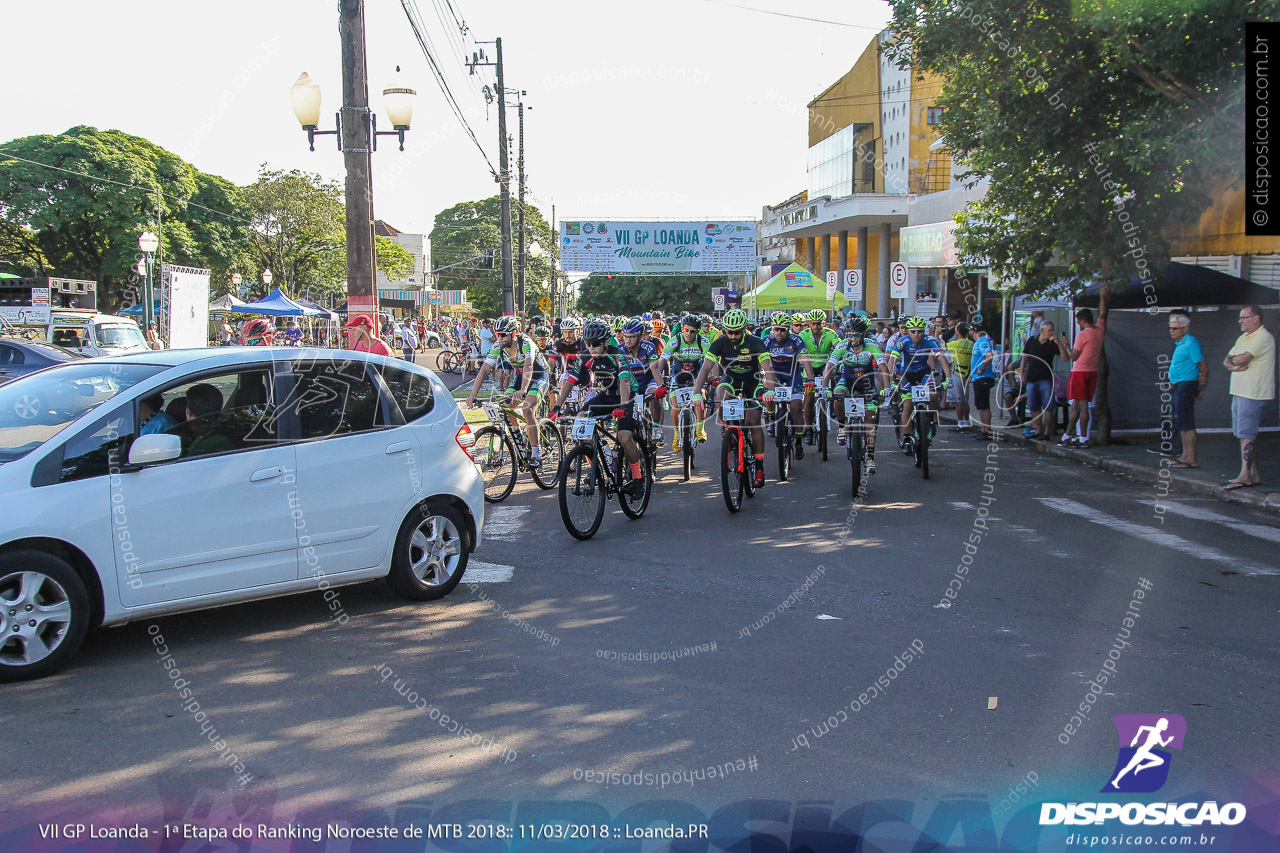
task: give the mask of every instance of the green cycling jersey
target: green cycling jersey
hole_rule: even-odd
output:
[[[815,371],[820,371],[826,364],[835,348],[839,345],[840,339],[836,332],[829,328],[823,328],[821,335],[815,340],[812,330],[805,330],[800,335]]]

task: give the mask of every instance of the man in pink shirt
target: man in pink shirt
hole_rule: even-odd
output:
[[[373,334],[373,320],[367,315],[361,314],[351,318],[344,328],[347,333],[347,348],[359,352],[368,352],[390,357],[394,357],[389,348]]]
[[[1095,394],[1108,310],[1108,292],[1104,289],[1100,292],[1098,320],[1095,324],[1093,312],[1083,307],[1076,312],[1076,320],[1080,330],[1076,336],[1075,345],[1070,354],[1073,363],[1069,374],[1068,385],[1068,398],[1070,402],[1070,413],[1068,422],[1060,443],[1064,447],[1087,447],[1090,423],[1089,405]]]

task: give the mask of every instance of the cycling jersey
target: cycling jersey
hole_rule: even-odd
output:
[[[631,350],[624,345],[622,349],[627,359],[629,369],[638,387],[642,392],[655,382],[650,365],[658,360],[657,350],[652,341],[641,339],[638,344],[636,354],[632,354]]]
[[[728,374],[753,376],[760,371],[760,362],[770,357],[769,349],[761,339],[749,334],[744,334],[737,344],[733,344],[727,335],[723,335],[713,340],[707,352]]]
[[[815,340],[812,330],[803,331],[800,336],[809,355],[811,363],[815,371],[822,371],[835,348],[840,342],[839,336],[831,329],[824,327],[819,337]]]
[[[625,381],[630,387],[632,394],[637,393],[637,384],[629,369],[627,355],[619,347],[607,346],[603,354],[598,356],[585,352],[566,371],[564,378],[575,384],[587,385],[592,383],[599,393],[603,395],[620,397],[621,384]]]
[[[489,350],[484,359],[484,363],[492,368],[503,370],[522,369],[526,361],[533,356],[533,375],[536,379],[548,369],[548,364],[544,355],[531,338],[524,335],[520,335],[515,338],[516,354],[512,357],[509,350],[495,343]]]
[[[668,341],[663,354],[670,366],[672,382],[680,384],[691,384],[701,368],[711,343],[705,336],[699,334],[692,343],[686,342],[682,333],[672,336]]]
[[[868,393],[874,390],[874,377],[878,368],[885,363],[885,356],[876,344],[865,344],[861,350],[855,351],[848,341],[843,341],[831,354],[830,363],[840,372],[836,389],[837,393],[845,393],[851,388],[863,393]]]
[[[562,339],[555,342],[550,345],[547,352],[551,358],[557,360],[565,367],[573,364],[584,350],[584,344],[580,338],[571,344]]]
[[[895,362],[897,371],[912,375],[923,373],[929,371],[929,353],[938,353],[941,358],[942,347],[934,337],[926,334],[921,339],[919,343],[914,343],[909,335],[901,336],[894,347],[890,351],[890,360]]]
[[[786,385],[793,385],[797,376],[802,372],[799,357],[806,352],[806,347],[802,338],[788,331],[787,337],[780,342],[772,332],[764,340],[769,352],[771,363],[779,384]]]

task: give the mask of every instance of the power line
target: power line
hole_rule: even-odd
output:
[[[407,18],[417,40],[450,107],[481,154],[492,175],[497,179],[497,172],[463,112],[451,90],[443,72],[430,47],[421,23],[421,17],[414,0],[401,0]]]
[[[878,32],[885,28],[881,26],[876,27],[815,18],[736,4],[722,0],[704,0],[704,2],[727,6],[743,10],[801,20],[851,28],[871,30]]]

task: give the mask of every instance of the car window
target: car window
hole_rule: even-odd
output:
[[[181,459],[265,447],[277,442],[277,420],[271,371],[265,368],[251,369],[240,368],[223,373],[210,374],[169,387],[138,401],[139,433],[156,432],[178,435],[182,442]]]
[[[25,359],[24,353],[15,347],[8,345],[0,344],[0,366],[7,366],[20,365],[24,363]]]
[[[0,463],[18,459],[35,449],[79,418],[121,392],[165,369],[158,365],[101,363],[85,360],[77,361],[26,376],[0,386]]]
[[[133,436],[134,426],[132,405],[119,407],[95,421],[67,442],[63,452],[63,458],[59,480],[65,482],[109,474],[113,470],[118,471],[127,461],[128,447]]]
[[[111,348],[146,348],[147,346],[145,338],[137,326],[130,324],[97,324],[94,329],[100,346]]]
[[[53,334],[52,343],[59,346],[75,349],[80,348],[81,343],[79,331],[75,329],[55,329]]]
[[[427,414],[432,410],[434,402],[432,386],[428,376],[403,368],[384,365],[372,365],[385,381],[401,411],[405,422],[409,423]]]
[[[301,438],[306,439],[325,438],[371,430],[391,423],[381,405],[380,390],[368,374],[366,360],[327,356],[319,359],[300,359],[292,363],[295,385],[289,400],[298,417]]]

